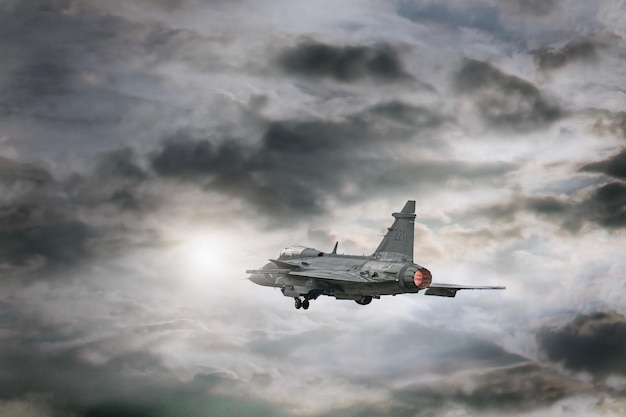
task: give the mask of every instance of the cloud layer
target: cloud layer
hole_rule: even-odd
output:
[[[594,2],[480,1],[323,2],[127,1],[4,1],[0,6],[0,47],[5,58],[0,74],[0,413],[22,416],[393,415],[623,415],[624,402],[624,248],[626,220],[625,121],[623,106],[624,33],[617,2]],[[280,294],[245,281],[244,269],[260,266],[287,244],[308,244],[328,251],[338,239],[340,252],[371,254],[395,212],[409,199],[417,200],[415,260],[431,269],[437,282],[507,285],[506,292],[460,293],[453,301],[418,295],[383,298],[366,307],[330,299],[317,299],[305,314]]]

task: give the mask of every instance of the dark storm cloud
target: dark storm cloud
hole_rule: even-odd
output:
[[[99,159],[95,171],[95,176],[108,178],[109,177],[119,177],[140,180],[146,178],[146,172],[140,167],[136,153],[132,148],[123,148],[103,154]]]
[[[440,409],[445,409],[451,406],[458,405],[475,412],[498,411],[505,412],[537,410],[546,407],[567,396],[579,392],[582,384],[572,381],[532,363],[528,363],[514,366],[499,368],[471,375],[468,381],[473,388],[464,390],[462,386],[442,386],[434,388],[419,386],[398,390],[394,396],[398,401],[415,410],[423,408]]]
[[[214,144],[211,140],[190,138],[181,141],[178,134],[178,141],[168,140],[162,148],[151,156],[151,166],[160,177],[200,183],[208,190],[215,190],[231,196],[241,198],[251,203],[266,216],[279,218],[286,215],[285,221],[300,213],[320,213],[323,209],[321,191],[324,179],[322,165],[331,161],[319,161],[309,154],[308,159],[301,156],[289,159],[279,160],[279,151],[274,152],[274,148],[284,133],[272,131],[270,127],[269,136],[264,139],[264,147],[258,150],[248,149],[236,140]],[[307,146],[318,146],[313,142],[296,144],[292,148],[307,152]],[[312,180],[318,169],[317,182]],[[284,148],[290,149],[287,143]]]
[[[472,166],[461,163],[404,163],[395,161],[387,166],[390,156],[379,156],[394,146],[438,145],[433,133],[452,119],[431,110],[398,101],[380,103],[336,120],[313,119],[268,121],[257,145],[233,137],[197,138],[189,131],[182,131],[166,140],[161,147],[146,155],[131,148],[122,148],[93,157],[93,170],[58,181],[51,180],[40,168],[3,159],[3,178],[29,178],[40,182],[46,179],[40,189],[27,191],[2,207],[5,223],[10,225],[21,215],[22,221],[3,231],[0,237],[6,243],[0,253],[2,261],[14,266],[32,265],[35,260],[39,267],[67,266],[83,262],[98,251],[122,251],[133,235],[145,235],[139,216],[159,210],[161,204],[167,203],[168,196],[158,195],[159,181],[169,179],[193,185],[197,184],[206,191],[217,192],[249,203],[270,222],[297,221],[300,215],[325,213],[325,203],[331,199],[362,198],[342,195],[345,186],[376,191],[391,184],[413,184],[417,175],[420,181],[443,181],[456,176],[485,177],[508,167]],[[113,238],[118,248],[101,244]],[[455,167],[446,173],[446,165]]]
[[[609,229],[616,229],[626,227],[626,183],[616,181],[591,187],[591,189],[583,192],[583,196],[579,198],[565,198],[561,196],[547,195],[540,196],[518,195],[508,202],[481,207],[469,212],[477,216],[483,216],[492,220],[508,223],[516,220],[518,214],[523,212],[532,213],[545,220],[559,226],[562,230],[572,233],[577,233],[585,223],[594,223]]]
[[[287,221],[302,213],[306,214],[319,213],[323,211],[319,185],[311,183],[306,179],[307,161],[285,160],[277,164],[272,155],[271,145],[264,141],[265,147],[260,149],[248,148],[240,140],[232,138],[220,141],[194,138],[180,131],[174,138],[166,141],[162,148],[150,155],[150,164],[157,176],[188,182],[198,183],[206,190],[218,191],[231,197],[243,199],[268,218]],[[296,166],[299,161],[302,165]]]
[[[619,180],[626,180],[626,149],[602,161],[594,162],[585,165],[579,170],[585,172],[599,172],[617,179],[609,183],[596,187],[580,207],[582,214],[591,220],[596,222],[608,228],[617,228],[626,227],[626,183]]]
[[[528,81],[505,73],[488,63],[471,59],[467,59],[455,76],[455,85],[458,92],[474,101],[483,119],[496,128],[509,129],[520,131],[536,129],[552,122],[561,117],[563,112],[557,105],[550,102],[543,96],[537,87]]]
[[[120,216],[126,213],[134,216],[156,210],[156,201],[160,200],[158,196],[140,191],[140,186],[147,181],[148,174],[139,164],[137,156],[133,150],[126,148],[104,154],[95,159],[93,171],[82,174],[75,174],[61,180],[55,179],[37,165],[19,163],[0,156],[0,182],[4,182],[6,197],[0,206],[0,263],[24,271],[44,270],[48,272],[52,269],[71,267],[92,260],[99,250],[118,252],[132,240],[131,236],[141,236],[147,232],[139,221],[130,228]],[[115,239],[117,248],[101,246],[110,239]],[[102,214],[108,210],[109,216]],[[26,183],[33,186],[22,186]]]
[[[208,140],[197,140],[191,139],[182,132],[168,140],[163,147],[152,156],[151,165],[158,175],[169,177],[200,177],[214,174],[233,175],[244,174],[248,166],[245,156],[245,152],[241,144],[235,139],[225,141],[217,145]]]
[[[624,149],[619,153],[612,156],[605,160],[588,164],[582,167],[580,171],[597,172],[601,172],[610,176],[621,179],[626,179],[626,149]]]
[[[570,370],[587,372],[599,378],[611,375],[626,375],[626,318],[613,312],[588,315],[580,315],[567,325],[561,328],[544,328],[538,333],[537,338],[546,355],[549,360],[560,363]]]
[[[364,111],[359,117],[379,116],[424,129],[431,128],[438,128],[447,122],[454,123],[454,118],[444,115],[426,107],[414,106],[396,100],[377,104]]]
[[[257,144],[252,144],[237,138],[199,138],[189,132],[181,132],[164,142],[163,146],[150,155],[149,164],[159,177],[200,184],[208,190],[218,191],[249,202],[270,219],[292,220],[303,214],[317,214],[325,212],[325,202],[331,199],[347,200],[364,198],[364,190],[376,192],[391,186],[396,187],[411,186],[415,184],[438,184],[454,178],[462,178],[467,181],[486,181],[497,178],[515,167],[511,163],[474,164],[461,161],[425,161],[405,162],[397,159],[396,155],[403,153],[406,147],[428,146],[432,149],[446,147],[434,134],[447,123],[454,123],[452,118],[429,109],[397,101],[380,103],[339,119],[301,119],[269,121]],[[358,196],[343,193],[346,187],[361,190]]]
[[[51,268],[67,266],[88,255],[88,242],[95,234],[93,228],[73,215],[63,203],[61,199],[50,197],[50,191],[57,185],[49,174],[41,168],[31,164],[19,163],[0,156],[0,180],[6,183],[8,196],[0,206],[0,264],[29,268],[35,265]],[[19,181],[34,184],[33,187],[20,188]]]
[[[308,40],[284,51],[279,55],[277,62],[282,69],[292,74],[315,78],[330,78],[342,82],[353,82],[365,79],[372,79],[378,81],[406,81],[414,78],[405,71],[399,55],[394,49],[387,45],[363,46],[348,45],[344,46],[329,45],[311,40]]]
[[[142,160],[133,148],[122,148],[96,156],[93,171],[81,176],[76,176],[65,181],[64,187],[80,206],[96,209],[108,205],[112,205],[121,213],[132,213],[138,215],[157,211],[157,207],[162,198],[154,193],[141,192],[141,186],[149,181],[150,172],[141,165]]]
[[[283,120],[270,122],[262,140],[264,148],[271,152],[298,155],[303,155],[307,153],[332,155],[339,151],[351,153],[355,156],[371,148],[382,147],[386,143],[390,145],[417,141],[434,146],[443,145],[431,136],[433,131],[452,119],[427,108],[415,106],[398,101],[391,101],[378,104],[347,116],[341,120],[314,119],[310,120]]]
[[[492,341],[413,324],[459,307],[459,329],[498,312],[499,301],[486,314],[478,304],[449,305],[435,314],[409,300],[398,300],[393,311],[353,310],[360,327],[336,320],[336,311],[351,314],[352,308],[330,305],[299,318],[279,301],[237,284],[240,267],[272,241],[289,240],[309,227],[311,238],[334,243],[312,214],[332,216],[344,206],[367,202],[367,208],[409,192],[422,199],[449,200],[441,191],[452,192],[458,209],[510,182],[515,163],[476,161],[480,148],[464,154],[465,137],[457,149],[450,138],[461,135],[451,110],[458,96],[419,97],[412,71],[423,64],[412,47],[396,48],[398,38],[407,41],[423,30],[364,2],[346,3],[338,13],[318,13],[312,2],[298,22],[282,19],[300,11],[299,6],[276,9],[240,1],[130,0],[0,0],[0,147],[20,160],[43,161],[46,168],[0,159],[0,403],[37,397],[49,405],[49,416],[249,416],[314,415],[313,411],[355,401],[352,410],[331,410],[330,415],[459,415],[460,409],[497,414],[535,410],[582,391],[576,383],[531,364]],[[457,60],[454,50],[489,52],[499,62],[502,39],[526,45],[523,35],[512,40],[499,16],[500,8],[489,0],[477,7],[429,2],[422,12],[443,32],[420,42],[435,69]],[[488,122],[516,130],[554,120],[540,115],[542,92],[491,67],[490,80],[459,91],[465,100],[474,100]],[[583,206],[560,195],[520,199],[517,208],[556,222],[567,218],[611,221],[620,204],[620,181],[575,196],[598,205]],[[211,273],[190,272],[195,233],[217,240]],[[263,56],[304,29],[328,39],[364,39],[368,44],[342,45],[309,40],[282,51],[280,58]],[[519,351],[526,331],[498,319],[485,331]],[[181,237],[176,250],[144,251],[137,247],[159,247],[161,233]],[[169,324],[172,317],[197,316],[199,331]],[[12,269],[36,273],[36,279],[7,279]],[[282,226],[265,237],[252,234],[266,223]],[[331,101],[320,96],[320,83],[337,91]],[[523,315],[527,306],[504,303],[513,315]],[[496,240],[503,234],[496,230],[474,238]],[[540,14],[539,2],[519,0]],[[439,100],[434,104],[408,104],[422,99]],[[197,26],[207,37],[179,26]],[[521,161],[514,148],[506,160]],[[249,99],[250,94],[266,94],[267,100]],[[371,27],[372,18],[390,25]],[[447,84],[440,73],[427,76]]]
[[[61,153],[89,154],[95,151],[115,148],[129,137],[140,137],[142,133],[161,129],[169,123],[173,124],[192,110],[179,107],[169,99],[166,86],[170,80],[155,70],[160,64],[175,61],[208,70],[219,64],[212,49],[215,43],[191,31],[171,29],[159,24],[150,22],[134,22],[81,5],[64,7],[65,2],[28,1],[19,2],[7,7],[0,16],[0,45],[7,64],[0,67],[0,120],[2,124],[2,134],[26,147],[35,155]],[[37,27],[25,35],[23,27]]]
[[[523,13],[535,16],[545,16],[553,12],[558,4],[556,0],[508,0],[508,2],[514,9]]]
[[[544,71],[557,69],[574,62],[589,62],[595,60],[597,47],[591,40],[577,40],[571,42],[559,49],[549,48],[545,48],[535,52],[534,57],[535,64],[539,69]]]
[[[72,265],[80,260],[84,260],[89,253],[88,245],[89,239],[95,235],[94,230],[88,225],[78,220],[61,216],[43,207],[30,205],[11,207],[7,209],[0,209],[0,224],[4,227],[0,228],[0,263],[18,266],[27,266],[33,263],[43,262],[46,267],[52,268]]]
[[[80,80],[78,69],[90,67],[85,61],[81,62],[79,57],[91,55],[91,59],[97,61],[105,57],[111,59],[115,58],[115,52],[109,49],[109,43],[115,44],[119,42],[119,34],[129,30],[130,26],[120,18],[87,16],[81,19],[71,14],[60,13],[60,10],[36,7],[38,2],[21,2],[8,13],[3,15],[2,43],[15,57],[14,67],[8,67],[8,79],[3,84],[3,105],[20,111],[26,107],[28,111],[34,112],[40,108],[45,111],[45,106],[38,106],[38,103],[49,104],[48,99],[59,98],[62,94],[66,98],[72,98],[73,89]],[[39,30],[24,36],[20,29],[26,24],[38,25]],[[120,47],[120,55],[126,50]],[[56,109],[50,108],[52,115]],[[15,48],[19,43],[21,48]]]
[[[619,228],[626,227],[626,183],[620,182],[612,182],[596,189],[588,200],[583,204],[583,210],[588,214],[591,219],[608,228]]]
[[[328,193],[334,196],[346,185],[375,189],[385,183],[410,183],[401,170],[388,169],[386,157],[374,157],[395,144],[406,143],[436,147],[445,146],[432,134],[446,124],[455,122],[452,117],[432,109],[391,99],[335,120],[311,119],[267,121],[257,147],[245,141],[220,135],[218,139],[188,138],[173,138],[150,155],[144,167],[141,163],[145,156],[123,149],[114,151],[97,162],[96,171],[63,184],[82,208],[112,205],[120,210],[141,212],[155,208],[155,200],[140,191],[141,185],[162,178],[201,182],[204,187],[251,202],[270,218],[294,217],[302,213],[322,213]],[[117,16],[93,13],[86,9],[79,13],[67,12],[65,6],[46,11],[25,5],[16,5],[6,19],[4,40],[18,56],[17,63],[2,86],[7,117],[24,125],[41,126],[53,135],[66,130],[68,135],[60,134],[59,141],[73,136],[78,142],[70,148],[113,149],[126,133],[118,130],[124,123],[127,114],[139,106],[149,106],[148,119],[157,114],[165,121],[174,111],[142,96],[136,86],[159,91],[162,81],[145,70],[165,62],[183,62],[205,71],[215,63],[211,49],[213,42],[189,31],[169,29],[154,23],[131,22]],[[367,78],[382,81],[409,79],[398,52],[389,46],[334,46],[309,40],[283,52],[279,61],[294,71],[311,71],[300,75],[329,77],[349,81]],[[24,39],[19,29],[32,20],[41,28]],[[121,85],[134,90],[121,95]],[[383,181],[379,181],[375,172],[381,168]],[[467,167],[466,174],[476,173],[475,167]],[[309,60],[316,61],[311,67],[304,65]],[[424,170],[416,168],[413,173],[424,174]],[[143,120],[143,125],[153,125],[149,120]]]
[[[431,133],[448,121],[448,117],[424,108],[395,101],[378,104],[337,120],[312,119],[268,121],[257,145],[245,145],[243,140],[235,138],[197,138],[189,132],[182,131],[168,140],[149,157],[149,164],[159,177],[201,182],[208,188],[246,199],[268,216],[275,217],[322,212],[326,194],[335,195],[346,181],[354,181],[368,187],[373,185],[368,178],[365,163],[384,163],[385,157],[376,162],[369,160],[371,154],[387,147],[411,143],[420,132],[420,142],[437,144]]]
[[[512,163],[495,162],[491,163],[475,163],[451,160],[449,161],[431,161],[409,162],[399,163],[394,166],[381,167],[381,171],[376,177],[375,181],[380,185],[386,186],[401,185],[408,185],[412,183],[437,184],[445,183],[446,181],[454,179],[463,181],[469,184],[477,182],[497,182],[501,181],[503,175],[515,169],[516,165]]]
[[[206,190],[217,191],[250,203],[266,217],[287,220],[300,213],[318,213],[322,211],[319,188],[301,178],[307,166],[295,167],[296,161],[287,159],[277,166],[274,161],[268,161],[267,151],[249,149],[238,140],[232,139],[217,143],[207,139],[185,138],[184,133],[178,133],[175,140],[167,140],[162,148],[150,156],[150,164],[155,173],[161,177],[200,184]],[[290,172],[295,169],[299,171]]]
[[[23,351],[3,349],[2,370],[3,387],[0,391],[0,395],[5,398],[18,397],[27,393],[53,393],[61,400],[85,401],[92,390],[91,396],[112,398],[132,395],[134,385],[154,384],[157,388],[164,373],[167,378],[167,370],[162,364],[160,358],[147,352],[135,351],[126,351],[122,348],[101,365],[91,363],[84,357],[89,347],[68,349],[54,352],[47,352],[36,346],[31,346]],[[90,381],[89,385],[84,383]]]
[[[471,384],[473,389],[466,390],[459,386],[432,388],[423,386],[400,390],[395,394],[398,400],[415,408],[438,406],[445,409],[453,404],[457,404],[475,412],[498,411],[505,412],[537,410],[549,406],[570,395],[579,393],[582,389],[583,384],[568,379],[532,363],[527,363],[479,373],[470,377]]]
[[[591,391],[585,384],[568,379],[550,370],[529,362],[505,367],[492,368],[487,370],[453,374],[449,379],[424,383],[417,383],[398,389],[392,390],[390,401],[374,404],[362,404],[334,410],[325,415],[358,416],[364,415],[381,416],[436,416],[451,412],[496,413],[528,412],[548,407],[564,398]]]
[[[203,37],[196,32],[184,29],[174,29],[155,22],[127,20],[123,17],[100,11],[94,6],[69,11],[64,8],[42,8],[37,5],[53,5],[45,0],[35,0],[28,2],[19,2],[6,10],[2,17],[3,25],[0,30],[4,37],[0,40],[16,60],[14,66],[4,67],[13,78],[6,85],[11,87],[12,96],[26,96],[31,99],[49,93],[68,92],[78,84],[87,69],[100,75],[111,76],[116,72],[128,71],[130,76],[151,77],[150,66],[172,61],[207,65],[208,55],[213,55],[214,39]],[[24,24],[38,24],[40,30],[25,36],[20,30]],[[110,84],[103,87],[102,92],[110,91]]]
[[[50,174],[44,169],[31,164],[22,163],[11,160],[0,155],[0,183],[11,184],[15,183],[17,181],[24,181],[39,184],[45,183],[51,180]]]
[[[363,154],[377,152],[386,145],[414,140],[438,146],[431,133],[453,119],[434,110],[394,100],[378,104],[340,119],[282,120],[263,122],[265,131],[258,146],[243,145],[250,142],[220,135],[217,139],[196,138],[187,133],[176,135],[146,158],[127,148],[115,150],[96,161],[94,172],[76,176],[55,186],[55,191],[71,195],[71,205],[91,211],[111,206],[120,211],[148,212],[160,200],[141,191],[142,184],[154,184],[160,177],[200,183],[205,188],[243,199],[270,218],[295,217],[301,213],[322,213],[327,193],[335,193],[348,182],[370,186],[372,175],[361,165],[378,162],[364,159]],[[40,8],[45,2],[28,4],[17,3],[9,9],[2,27],[2,41],[15,56],[15,66],[5,73],[0,106],[9,122],[9,136],[24,134],[10,129],[14,125],[29,126],[29,137],[40,136],[44,131],[59,139],[45,142],[52,144],[72,140],[72,152],[116,149],[129,132],[124,130],[129,113],[142,108],[142,126],[148,126],[181,116],[180,109],[172,109],[151,97],[159,95],[164,79],[149,72],[151,68],[167,62],[183,62],[202,71],[211,71],[221,63],[213,52],[214,41],[187,30],[171,29],[155,23],[133,22],[115,15],[95,13],[94,4],[76,11],[69,4]],[[366,78],[378,81],[394,81],[410,79],[396,50],[386,45],[364,46],[335,46],[309,41],[282,52],[279,60],[283,69],[314,77],[329,77],[348,82]],[[24,38],[21,28],[35,23],[39,29]],[[138,133],[131,129],[132,136],[143,135],[144,127]],[[168,135],[158,131],[156,137]]]
[[[149,351],[150,341],[145,336],[161,337],[180,330],[178,325],[148,329],[137,329],[104,339],[89,342],[75,343],[70,348],[56,348],[44,347],[51,337],[63,335],[64,329],[60,327],[37,327],[37,323],[31,322],[29,336],[11,340],[0,348],[0,399],[25,398],[42,395],[53,415],[98,416],[153,416],[158,417],[220,415],[229,416],[251,415],[270,416],[285,414],[281,407],[253,397],[248,390],[258,385],[258,381],[238,379],[217,370],[207,369],[182,379],[180,374],[167,366],[163,357]],[[73,334],[73,338],[80,339],[80,335]]]

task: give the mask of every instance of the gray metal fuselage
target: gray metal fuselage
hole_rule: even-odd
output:
[[[415,271],[423,268],[409,260],[398,261],[377,259],[373,256],[360,256],[326,253],[310,248],[303,249],[306,255],[308,251],[309,256],[286,256],[287,248],[278,259],[265,265],[262,269],[273,271],[269,273],[251,275],[249,279],[259,285],[282,288],[284,296],[295,297],[303,296],[310,299],[314,299],[321,295],[333,296],[338,299],[359,300],[366,301],[367,297],[378,298],[382,295],[394,295],[404,293],[417,293],[420,289],[401,278],[413,278]],[[320,270],[342,273],[348,272],[361,278],[363,282],[341,280],[334,281],[312,277],[290,276],[286,270],[301,272],[305,274]]]

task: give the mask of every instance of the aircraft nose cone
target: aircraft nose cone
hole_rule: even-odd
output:
[[[414,283],[418,288],[423,289],[428,288],[432,282],[432,275],[430,271],[424,268],[421,268],[416,271],[413,278]]]
[[[267,283],[266,277],[264,275],[260,274],[253,274],[248,276],[248,280],[249,280],[259,285],[266,285]]]

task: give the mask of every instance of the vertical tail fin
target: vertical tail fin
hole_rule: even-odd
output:
[[[394,223],[388,230],[382,241],[374,253],[374,257],[382,260],[405,261],[413,261],[414,233],[415,205],[415,200],[408,200],[400,213],[393,213],[392,215],[395,219]]]

